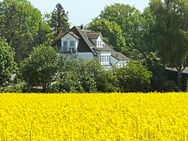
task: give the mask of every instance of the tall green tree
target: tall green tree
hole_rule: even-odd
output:
[[[142,28],[142,21],[143,19],[140,11],[134,7],[124,4],[116,3],[105,7],[105,8],[101,13],[98,18],[101,19],[105,19],[111,22],[113,22],[119,25],[121,28],[123,32],[126,45],[124,50],[123,53],[127,55],[131,58],[137,58],[138,52],[137,47],[139,46],[139,42],[137,42],[137,40],[140,36],[140,31]]]
[[[51,27],[53,32],[54,39],[54,41],[60,31],[62,32],[66,32],[70,27],[70,25],[68,21],[68,12],[65,11],[63,7],[60,3],[58,3],[53,11],[50,16],[49,23]]]
[[[43,45],[41,45],[33,49],[28,58],[25,59],[21,64],[21,73],[24,80],[31,86],[42,86],[44,92],[45,92],[47,87],[54,81],[55,81],[57,72],[58,70],[58,55],[56,51],[52,47]]]
[[[187,6],[186,1],[182,0],[167,0],[163,1],[159,0],[152,0],[150,4],[150,9],[154,18],[155,18],[155,22],[152,29],[153,35],[154,46],[158,54],[162,59],[163,62],[169,67],[175,67],[177,70],[177,83],[180,90],[181,88],[181,83],[182,73],[188,63],[188,42],[187,33],[188,29]]]
[[[35,41],[35,46],[39,45],[44,44],[50,45],[53,44],[53,35],[51,34],[51,30],[49,25],[45,22],[41,22],[43,23],[39,23],[39,25],[36,36]]]
[[[37,42],[39,27],[40,25],[44,25],[43,23],[42,16],[39,10],[33,7],[29,1],[27,0],[4,0],[0,5],[0,36],[4,37],[15,52],[15,58],[16,62],[19,62],[23,60],[28,54],[32,49],[32,47],[37,45],[36,40]]]
[[[125,46],[125,40],[123,32],[120,26],[114,22],[111,22],[105,19],[100,19],[96,18],[96,19],[92,21],[89,25],[89,29],[92,29],[90,30],[101,32],[104,37],[104,40],[111,45],[112,45],[113,48],[117,51],[121,51],[125,48],[126,44]]]
[[[11,77],[16,71],[16,64],[14,60],[14,53],[12,49],[6,42],[4,39],[0,38],[0,87],[6,85],[10,81]]]

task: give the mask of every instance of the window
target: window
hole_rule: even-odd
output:
[[[100,61],[103,62],[104,62],[104,56],[100,56]]]
[[[99,41],[99,45],[101,48],[102,44],[102,41]]]
[[[109,63],[110,61],[110,56],[100,56],[100,61],[103,63]]]
[[[66,51],[67,51],[67,41],[64,41],[63,44],[63,50]]]
[[[107,56],[107,62],[110,62],[110,56]]]
[[[97,45],[98,47],[102,47],[102,41],[97,41]]]
[[[70,41],[70,47],[73,48],[75,47],[75,42],[74,41]]]

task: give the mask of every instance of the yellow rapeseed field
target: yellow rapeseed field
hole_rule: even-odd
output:
[[[0,94],[0,141],[91,141],[89,140],[96,141],[150,141],[188,141],[188,94],[184,93],[167,93],[163,94],[157,93],[143,94],[139,93],[121,94],[116,93],[110,94],[103,94],[97,93],[99,94]]]

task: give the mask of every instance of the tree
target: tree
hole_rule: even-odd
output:
[[[32,47],[37,45],[37,43],[35,43],[37,36],[40,24],[43,25],[42,15],[38,9],[34,8],[28,0],[4,0],[0,5],[0,36],[3,36],[11,47],[12,47],[15,52],[15,59],[18,63],[22,61],[28,54],[32,49]]]
[[[99,61],[94,59],[92,60],[87,61],[81,60],[82,62],[78,70],[80,72],[79,74],[80,78],[80,82],[82,86],[84,91],[87,92],[93,92],[97,91],[96,78],[99,74],[101,72],[102,68],[99,62],[97,62]]]
[[[58,3],[53,11],[50,16],[49,23],[49,24],[52,29],[54,37],[54,41],[60,31],[62,32],[66,32],[68,29],[69,31],[70,25],[68,21],[68,12],[65,12],[64,8],[63,7],[60,3]]]
[[[80,73],[78,68],[79,68],[81,62],[80,61],[80,60],[61,54],[59,55],[58,68],[58,77],[57,81],[53,86],[56,91],[61,92],[82,92],[84,91],[80,82]]]
[[[120,91],[119,85],[116,73],[115,73],[114,69],[110,70],[104,70],[100,71],[96,78],[96,80],[97,90],[101,92],[115,92]]]
[[[104,70],[98,61],[98,60],[93,59],[88,61],[76,58],[73,58],[68,56],[60,55],[59,64],[59,72],[58,79],[56,84],[54,84],[54,88],[53,90],[60,92],[94,92],[98,91],[103,92],[112,92],[119,91],[119,87],[117,78],[114,70]]]
[[[69,56],[65,56],[61,55],[59,61],[59,73],[58,82],[56,86],[57,90],[63,92],[94,92],[97,90],[97,86],[96,86],[98,76],[103,69],[102,68],[100,64],[96,59],[87,61],[82,59],[74,58],[73,58]]]
[[[53,35],[51,34],[51,30],[48,24],[44,22],[40,23],[39,24],[39,28],[38,26],[37,34],[35,40],[35,46],[43,44],[47,44],[48,45],[53,44]]]
[[[89,25],[89,29],[93,30],[94,31],[101,32],[104,37],[104,40],[111,45],[112,45],[113,48],[117,51],[122,51],[125,46],[126,46],[125,44],[125,40],[123,32],[120,26],[114,22],[109,22],[108,20],[104,19],[97,19],[96,17],[96,19],[92,21]]]
[[[155,23],[153,26],[152,30],[154,34],[153,36],[154,46],[159,56],[161,57],[163,62],[169,67],[175,67],[177,70],[177,83],[180,90],[181,88],[181,81],[182,73],[184,69],[187,65],[188,59],[188,40],[187,36],[188,26],[187,9],[188,9],[186,2],[185,4],[186,1],[180,0],[166,0],[163,2],[160,0],[152,0],[150,4],[150,9],[154,18],[155,18]]]
[[[129,58],[133,58],[133,59],[137,58],[139,51],[138,53],[137,47],[139,46],[139,42],[137,42],[137,40],[140,36],[140,31],[142,28],[142,22],[143,18],[142,17],[141,12],[134,7],[132,7],[129,5],[128,5],[117,3],[111,5],[106,7],[101,13],[98,18],[100,19],[104,19],[108,21],[113,22],[120,26],[123,32],[125,43],[126,44],[124,47],[123,53],[129,56]]]
[[[7,84],[10,80],[11,76],[15,73],[16,69],[16,64],[14,60],[14,53],[12,49],[6,42],[4,39],[0,38],[0,86],[3,86]]]
[[[116,71],[120,88],[122,92],[137,92],[139,91],[144,92],[149,90],[149,86],[151,77],[152,76],[150,71],[146,70],[148,69],[140,63],[136,62],[128,62],[130,63],[126,66],[122,68],[117,69]]]
[[[28,58],[27,58],[22,62],[21,67],[21,73],[24,80],[31,86],[42,86],[44,92],[45,92],[47,87],[54,81],[55,81],[58,68],[58,56],[56,52],[53,47],[42,45],[39,46],[33,49]]]
[[[157,54],[152,52],[149,54],[146,55],[148,56],[144,59],[143,63],[147,68],[148,70],[152,72],[152,76],[150,80],[151,82],[151,91],[157,91],[161,92],[170,91],[178,91],[177,85],[171,80],[169,80],[168,76],[166,74],[166,70],[165,65],[157,55]]]

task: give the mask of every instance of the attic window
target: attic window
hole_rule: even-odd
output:
[[[75,47],[75,42],[74,41],[70,41],[70,47],[73,48]]]
[[[97,45],[98,47],[102,47],[102,41],[97,41]]]

